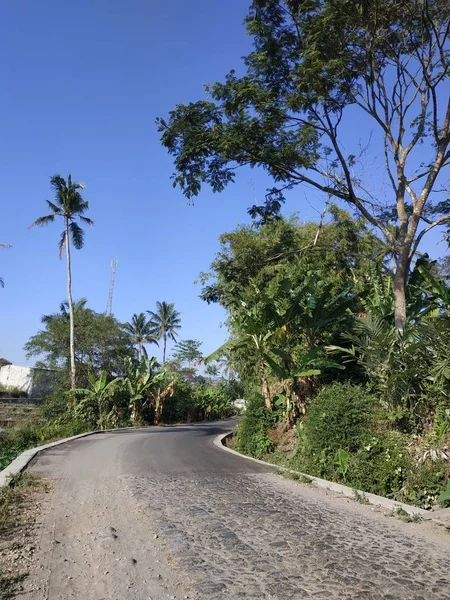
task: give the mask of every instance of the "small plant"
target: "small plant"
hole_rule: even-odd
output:
[[[346,481],[346,476],[349,468],[349,464],[350,456],[349,452],[344,449],[339,449],[336,454],[336,459],[335,463],[338,468],[337,471],[339,475],[341,475],[344,482]]]
[[[447,483],[445,490],[438,496],[438,502],[444,507],[448,507],[450,504],[450,479]]]
[[[403,507],[399,506],[397,506],[395,510],[395,515],[402,520],[407,523],[419,523],[423,521],[423,517],[418,513],[413,513],[411,514],[406,511]]]
[[[299,483],[311,485],[314,485],[314,480],[307,476],[300,473],[297,473],[293,471],[280,471],[279,474],[285,478],[288,479],[293,480]]]
[[[364,492],[360,492],[359,490],[355,489],[353,489],[353,497],[355,501],[361,504],[368,504],[369,502]]]

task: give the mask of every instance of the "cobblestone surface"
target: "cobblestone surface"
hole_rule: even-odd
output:
[[[420,525],[408,525],[380,514],[372,514],[370,507],[361,507],[353,502],[339,503],[327,497],[323,492],[285,480],[274,474],[264,473],[202,474],[198,476],[194,473],[172,477],[163,473],[141,477],[128,477],[128,485],[139,502],[156,522],[167,541],[168,548],[186,570],[197,579],[196,589],[200,597],[210,600],[229,599],[273,599],[408,600],[447,600],[450,596],[450,561],[445,537],[434,540],[421,534]]]

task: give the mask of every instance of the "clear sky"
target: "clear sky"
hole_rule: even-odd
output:
[[[58,257],[57,245],[62,224],[28,231],[27,227],[46,211],[45,198],[51,199],[49,177],[56,173],[85,182],[84,198],[90,202],[90,216],[97,224],[86,233],[85,248],[73,255],[74,298],[86,297],[93,310],[105,311],[108,294],[110,261],[114,257],[118,262],[113,309],[118,320],[130,320],[132,313],[153,309],[157,299],[174,302],[183,315],[181,338],[200,338],[206,354],[225,341],[224,314],[220,307],[206,305],[197,297],[201,289],[193,283],[200,271],[206,271],[218,248],[218,235],[248,221],[246,208],[263,198],[268,179],[256,171],[246,172],[219,197],[206,188],[193,206],[188,206],[180,191],[171,187],[172,161],[160,144],[154,118],[166,115],[176,103],[204,98],[203,84],[221,79],[251,48],[242,23],[248,6],[246,0],[191,0],[79,0],[72,2],[57,0],[2,0],[0,8],[0,167],[2,206],[0,225],[0,242],[11,244],[13,248],[0,250],[0,274],[7,284],[0,292],[0,355],[18,364],[26,364],[22,345],[40,328],[40,316],[55,311],[65,296],[65,265]],[[286,206],[287,213],[299,210],[302,219],[314,219],[317,213],[304,201],[306,190],[295,190]],[[437,237],[432,237],[428,247],[434,255]],[[308,197],[313,204],[318,195],[308,192]]]

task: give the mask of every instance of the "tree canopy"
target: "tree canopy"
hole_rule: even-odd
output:
[[[166,119],[158,119],[162,143],[175,158],[174,185],[180,187],[188,198],[198,194],[204,182],[218,193],[234,180],[237,167],[262,167],[273,177],[275,186],[268,191],[267,202],[282,201],[285,190],[304,184],[348,204],[381,232],[396,260],[395,287],[397,325],[400,330],[406,322],[405,289],[411,261],[425,233],[438,226],[450,225],[449,203],[445,196],[432,198],[430,193],[446,181],[442,172],[450,163],[450,102],[444,88],[450,74],[448,44],[450,8],[446,0],[377,0],[373,2],[362,0],[254,0],[246,19],[247,30],[253,41],[254,50],[244,58],[246,73],[239,78],[232,70],[223,82],[206,87],[210,99],[177,106]],[[367,120],[366,135],[374,128],[377,134],[363,145],[358,131],[351,149],[343,142],[342,129],[349,126],[358,111]],[[365,178],[365,154],[375,146],[386,171],[377,190]]]
[[[133,341],[125,331],[122,325],[112,316],[96,312],[86,307],[86,300],[75,302],[74,309],[75,335],[75,357],[78,373],[78,379],[81,386],[87,386],[87,376],[90,371],[97,376],[104,370],[110,377],[122,374],[125,357],[134,355]],[[40,366],[65,370],[69,368],[69,317],[63,303],[60,311],[52,314],[43,316],[42,321],[44,327],[25,344],[27,358],[38,357]]]

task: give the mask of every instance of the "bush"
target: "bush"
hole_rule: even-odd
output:
[[[324,387],[310,405],[304,427],[306,449],[307,467],[314,469],[315,473],[327,477],[332,476],[335,470],[336,453],[340,450],[345,450],[351,453],[356,453],[366,442],[375,417],[375,399],[362,388],[356,385],[336,383],[331,385]]]
[[[273,443],[267,436],[267,431],[276,424],[277,415],[269,411],[265,406],[263,397],[258,393],[249,394],[246,411],[238,425],[236,443],[237,450],[256,458],[259,458],[268,453],[273,451],[275,447]]]
[[[408,475],[407,479],[403,488],[397,498],[404,502],[422,507],[428,510],[438,503],[438,497],[445,488],[449,475],[449,462],[444,460],[434,461],[428,460],[413,467]]]
[[[368,492],[389,497],[396,497],[402,488],[411,468],[411,459],[407,451],[405,435],[392,431],[372,434],[365,446],[359,449],[357,453],[350,457],[348,473],[348,479],[353,487]]]

